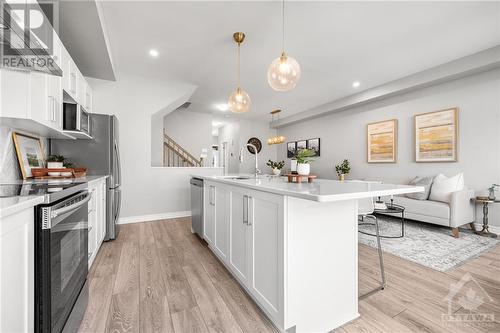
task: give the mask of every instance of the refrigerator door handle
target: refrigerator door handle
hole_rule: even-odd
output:
[[[117,178],[119,179],[115,180],[114,188],[115,187],[117,187],[121,185],[121,165],[119,151],[117,140],[115,138],[114,143],[114,157],[116,158],[116,162],[117,162],[115,166],[117,170]]]
[[[121,190],[118,190],[118,200],[116,204],[116,207],[114,219],[115,225],[117,222],[117,220],[119,217],[121,209]]]

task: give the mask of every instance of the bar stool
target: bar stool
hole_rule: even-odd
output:
[[[378,218],[374,214],[373,216],[374,208],[373,198],[367,198],[363,199],[358,199],[358,225],[375,225],[378,252],[380,269],[381,277],[381,285],[375,289],[358,297],[359,299],[363,299],[379,291],[384,289],[386,287],[386,283],[382,250],[381,245],[379,230]],[[374,223],[365,222],[365,219],[370,219],[374,220]],[[358,230],[359,232],[367,235],[371,235],[371,234]]]

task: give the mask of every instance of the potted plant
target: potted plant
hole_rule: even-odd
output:
[[[269,159],[267,163],[267,166],[271,167],[272,169],[273,174],[276,176],[280,175],[282,167],[283,168],[285,164],[285,162],[283,161],[275,162],[270,159]]]
[[[338,165],[335,166],[336,171],[339,179],[340,181],[344,181],[345,179],[345,175],[350,173],[350,162],[346,159],[344,159],[342,163]]]
[[[51,168],[49,169],[56,168],[63,168],[63,163],[65,158],[61,155],[50,155],[47,160],[47,168]]]
[[[306,176],[310,174],[310,164],[313,160],[312,158],[316,154],[314,150],[310,149],[302,149],[297,152],[296,158],[297,162],[297,172],[299,175]]]

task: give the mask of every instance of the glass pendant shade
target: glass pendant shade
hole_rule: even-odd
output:
[[[282,55],[274,60],[269,67],[267,75],[269,85],[276,91],[287,91],[293,89],[296,85],[300,78],[301,72],[300,66],[297,61],[293,58],[288,56],[284,53]]]
[[[228,105],[230,110],[235,113],[241,113],[248,112],[250,109],[251,101],[249,96],[245,91],[238,87],[235,91],[233,91],[229,97],[228,101]]]

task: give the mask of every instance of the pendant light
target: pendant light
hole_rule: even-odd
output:
[[[251,101],[249,96],[240,86],[240,44],[244,41],[245,35],[243,32],[236,32],[232,35],[234,40],[238,45],[238,74],[237,89],[230,94],[228,101],[228,105],[230,110],[235,113],[241,113],[248,112],[250,109]]]
[[[277,136],[279,135],[272,137],[268,138],[267,142],[268,142],[269,145],[278,144],[280,144],[284,142],[285,141],[285,137],[283,136]],[[277,119],[279,123],[279,115],[282,110],[278,109],[276,110],[272,110],[274,111],[270,112],[272,118],[271,122],[274,122],[274,116],[277,115]]]
[[[282,3],[282,51],[281,56],[275,59],[268,68],[267,77],[269,85],[276,91],[287,91],[294,88],[300,78],[301,72],[300,66],[296,60],[286,54],[284,49],[285,37],[285,1],[283,0]]]

